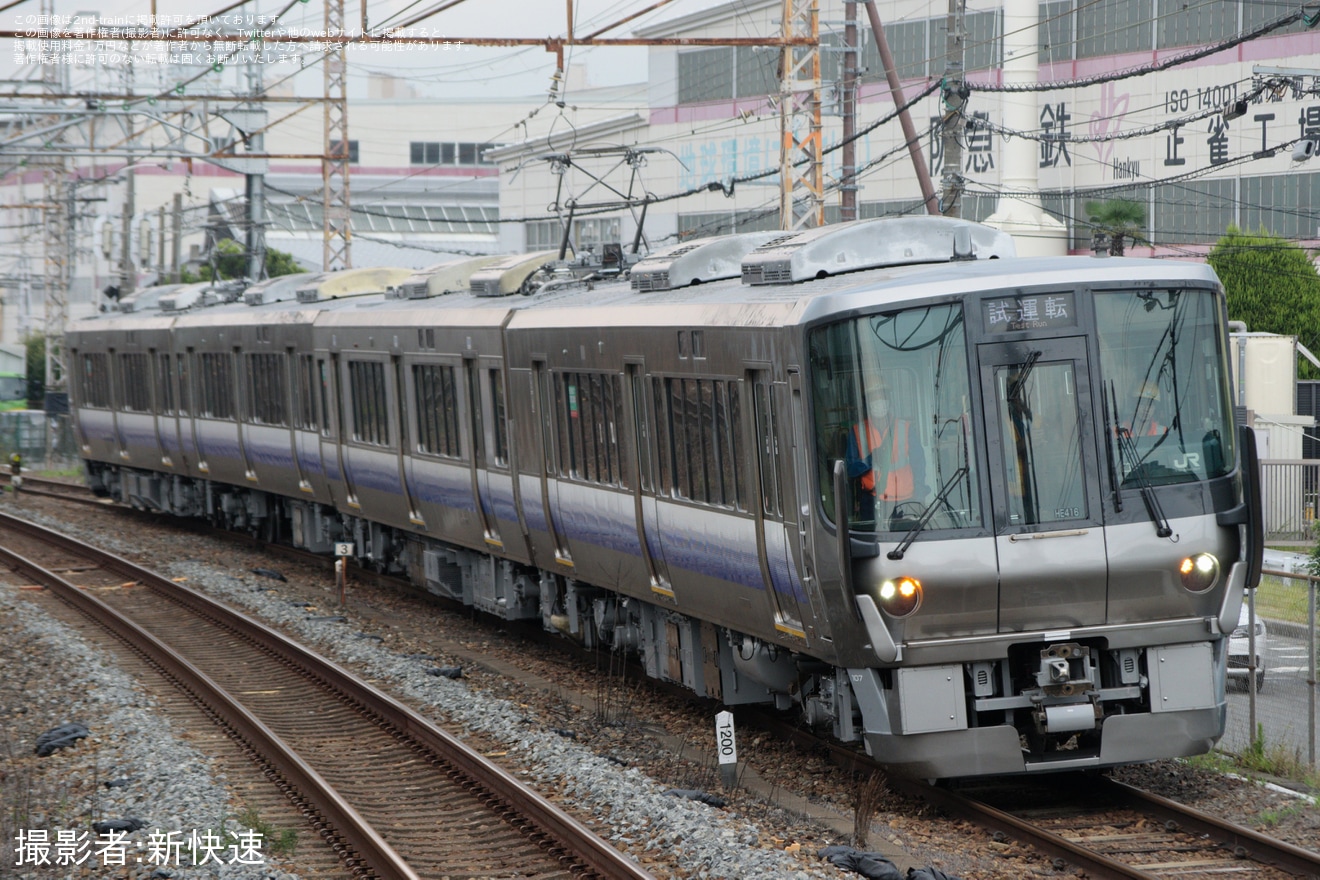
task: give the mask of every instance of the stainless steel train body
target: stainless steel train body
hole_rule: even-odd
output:
[[[1099,767],[1204,752],[1223,731],[1226,648],[1244,588],[1258,577],[1260,545],[1251,437],[1232,423],[1223,292],[1208,267],[1183,263],[1095,258],[1014,259],[982,227],[948,237],[953,224],[877,221],[843,230],[851,240],[831,251],[831,231],[805,234],[833,272],[853,265],[860,235],[862,260],[913,261],[934,241],[958,261],[834,274],[779,259],[795,236],[746,242],[741,277],[668,290],[660,283],[551,284],[536,296],[479,296],[502,286],[418,300],[365,296],[311,303],[228,304],[176,314],[103,315],[79,324],[67,337],[78,431],[90,484],[134,506],[211,519],[322,551],[351,540],[361,561],[502,617],[535,619],[586,644],[639,654],[649,673],[732,705],[761,702],[796,711],[910,775],[945,777]],[[861,477],[855,470],[882,385],[904,446],[877,443]]]

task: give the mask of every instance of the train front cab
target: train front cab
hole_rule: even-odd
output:
[[[1100,767],[1205,752],[1223,732],[1225,645],[1260,546],[1252,531],[1243,475],[1230,404],[1222,298],[1208,269],[1200,283],[1100,280],[1088,286],[1058,280],[974,293],[819,325],[808,334],[824,517],[849,521],[848,542],[823,534],[848,558],[850,584],[867,639],[845,662],[871,753],[900,770],[924,778]],[[882,383],[896,424],[907,423],[912,450],[899,454],[889,440],[879,454],[888,468],[907,467],[915,486],[906,498],[883,499],[885,489],[902,493],[903,483],[876,472],[876,501],[847,468],[850,431],[861,440],[860,423],[886,421],[866,399]],[[1156,269],[1142,265],[1129,278],[1149,278]]]

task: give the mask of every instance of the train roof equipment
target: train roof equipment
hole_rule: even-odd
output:
[[[385,292],[390,286],[396,286],[414,274],[414,269],[395,267],[370,267],[346,269],[328,273],[310,280],[308,284],[297,289],[297,300],[303,303],[313,303],[335,298]]]
[[[177,289],[159,297],[158,304],[161,311],[183,311],[196,306],[203,306],[231,302],[237,299],[242,290],[243,281],[238,280],[217,282],[207,281],[181,285]]]
[[[398,284],[387,289],[386,299],[421,299],[469,290],[472,274],[508,257],[503,254],[493,254],[435,264],[420,270]]]
[[[309,285],[316,280],[324,278],[326,273],[303,272],[269,278],[251,285],[243,294],[243,301],[250,306],[296,299],[298,289]]]
[[[472,274],[469,286],[472,295],[480,297],[498,297],[521,293],[529,293],[535,290],[533,277],[547,265],[556,262],[559,252],[551,250],[507,256]]]
[[[148,310],[155,310],[160,308],[159,302],[161,298],[174,292],[186,285],[180,284],[169,284],[152,287],[143,288],[128,296],[121,298],[117,304],[117,310],[126,313],[140,312]]]
[[[640,292],[667,290],[718,280],[740,277],[742,260],[753,250],[782,235],[780,231],[759,231],[699,239],[664,248],[640,260],[632,267],[630,275],[632,288]]]
[[[782,233],[753,250],[741,263],[743,283],[753,285],[786,284],[866,269],[924,263],[937,263],[976,259],[992,259],[1016,256],[1011,235],[981,224],[953,218],[919,216],[861,220]]]

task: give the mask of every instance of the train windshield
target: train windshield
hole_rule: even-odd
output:
[[[982,520],[970,426],[970,389],[962,305],[940,304],[847,320],[813,330],[809,341],[818,480],[825,511],[835,510],[833,464],[841,459],[847,463],[849,497],[844,500],[850,529],[869,532],[908,531],[929,504],[940,496],[927,530],[980,527]]]
[[[1218,302],[1212,291],[1183,289],[1097,292],[1094,297],[1102,377],[1102,404],[1111,456],[1120,484],[1125,488],[1138,488],[1143,480],[1153,485],[1203,480],[1228,474],[1234,458],[1231,404],[1224,379],[1227,363],[1222,347]]]

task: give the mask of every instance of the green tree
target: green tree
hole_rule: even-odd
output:
[[[45,336],[37,333],[31,333],[24,340],[26,352],[26,399],[40,408],[43,404],[44,396],[45,362]]]
[[[245,247],[229,237],[216,243],[213,249],[213,257],[211,265],[203,266],[199,268],[199,277],[186,274],[183,280],[187,282],[191,281],[210,280],[213,265],[220,280],[246,277],[248,262]],[[307,271],[290,254],[273,248],[267,248],[265,266],[267,277],[274,277]]]
[[[1245,322],[1249,330],[1298,336],[1300,342],[1313,352],[1320,351],[1320,277],[1308,252],[1293,242],[1263,230],[1255,234],[1242,233],[1236,226],[1230,226],[1211,251],[1207,259],[1225,286],[1229,318]],[[1305,358],[1299,358],[1299,378],[1308,379],[1320,378],[1320,373]]]
[[[268,277],[275,277],[305,272],[307,269],[299,264],[291,254],[272,248],[268,248],[266,254],[266,273]]]
[[[1137,202],[1126,199],[1115,199],[1101,202],[1087,202],[1084,206],[1089,222],[1095,225],[1096,231],[1104,233],[1109,239],[1109,254],[1116,256],[1123,256],[1125,251],[1126,241],[1131,240],[1134,244],[1147,240],[1145,234],[1146,213],[1144,206]]]

